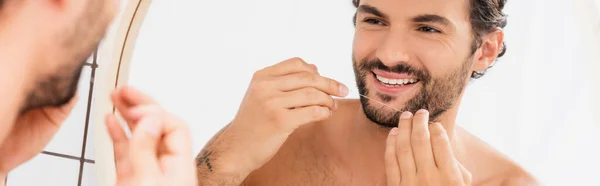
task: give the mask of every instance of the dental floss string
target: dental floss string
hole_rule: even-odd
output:
[[[399,112],[403,112],[402,111],[391,106],[386,104],[374,99],[370,98],[367,96],[363,95],[359,93],[358,95],[365,98],[376,102],[382,105],[397,111]]]
[[[368,97],[361,94],[359,94],[360,96],[368,99],[379,103],[380,104],[392,109],[393,109],[399,112],[403,112],[393,107],[383,103],[374,99],[372,99]]]

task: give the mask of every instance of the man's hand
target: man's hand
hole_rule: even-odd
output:
[[[57,107],[46,107],[27,111],[18,117],[10,132],[4,141],[0,146],[0,176],[5,177],[8,172],[23,163],[29,160],[40,153],[43,149],[50,141],[62,124],[67,118],[78,101],[77,94],[73,99],[63,106]]]
[[[191,138],[189,130],[183,122],[164,111],[159,105],[148,96],[130,87],[126,87],[117,90],[111,96],[113,103],[126,122],[132,134],[129,140],[114,114],[107,115],[106,124],[113,143],[117,175],[117,186],[141,186],[160,185],[197,186],[196,173],[194,167],[194,161],[191,150]]]
[[[404,112],[401,117],[397,128],[391,130],[387,140],[385,156],[386,168],[386,173],[388,186],[419,186],[423,185],[434,186],[471,186],[471,174],[455,159],[447,133],[440,123],[436,123],[428,124],[429,113],[425,110],[420,110],[415,115],[413,119],[411,112]]]
[[[235,179],[243,179],[251,172],[264,164],[273,157],[292,132],[300,126],[324,120],[330,117],[332,112],[337,106],[332,96],[342,97],[348,95],[348,87],[334,80],[320,76],[315,66],[307,63],[299,58],[293,58],[256,72],[252,80],[235,118],[224,130],[209,142],[203,151],[198,156],[198,171],[202,182],[218,176],[214,172],[225,174],[239,176]],[[215,185],[223,185],[227,183],[215,181]],[[226,184],[239,184],[234,181]]]

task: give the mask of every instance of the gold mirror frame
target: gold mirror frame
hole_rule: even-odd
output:
[[[110,99],[110,93],[118,87],[127,84],[128,80],[130,66],[132,57],[139,31],[150,6],[152,0],[127,0],[127,3],[122,12],[121,16],[116,19],[117,29],[108,33],[98,51],[100,64],[96,78],[97,85],[93,100],[94,101],[93,112],[94,129],[95,162],[99,186],[114,186],[116,183],[116,171],[114,161],[112,142],[105,126],[104,119],[106,113],[115,112],[114,107]]]
[[[593,79],[592,81],[591,92],[592,96],[590,101],[592,101],[591,107],[593,115],[592,118],[592,122],[596,122],[596,128],[600,130],[600,73],[596,72],[600,68],[600,64],[592,61],[600,60],[600,38],[600,9],[598,9],[593,0],[577,0],[572,2],[575,3],[573,11],[575,12],[576,17],[573,19],[578,21],[579,28],[582,32],[580,33],[582,37],[588,39],[584,43],[584,48],[586,55],[590,61],[589,66],[583,68],[587,68],[588,72]]]

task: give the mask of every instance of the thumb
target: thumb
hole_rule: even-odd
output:
[[[149,114],[139,120],[138,126],[132,134],[129,152],[132,168],[136,178],[141,179],[140,182],[149,183],[156,183],[161,174],[161,170],[159,164],[159,160],[157,156],[158,152],[158,145],[161,138],[161,135],[163,119],[153,114]]]

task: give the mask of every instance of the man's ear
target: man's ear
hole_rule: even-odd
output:
[[[497,28],[496,30],[492,32],[487,34],[481,38],[481,45],[478,50],[481,55],[477,58],[473,67],[472,71],[483,71],[490,67],[494,63],[504,46],[503,45],[504,33],[501,28]]]

